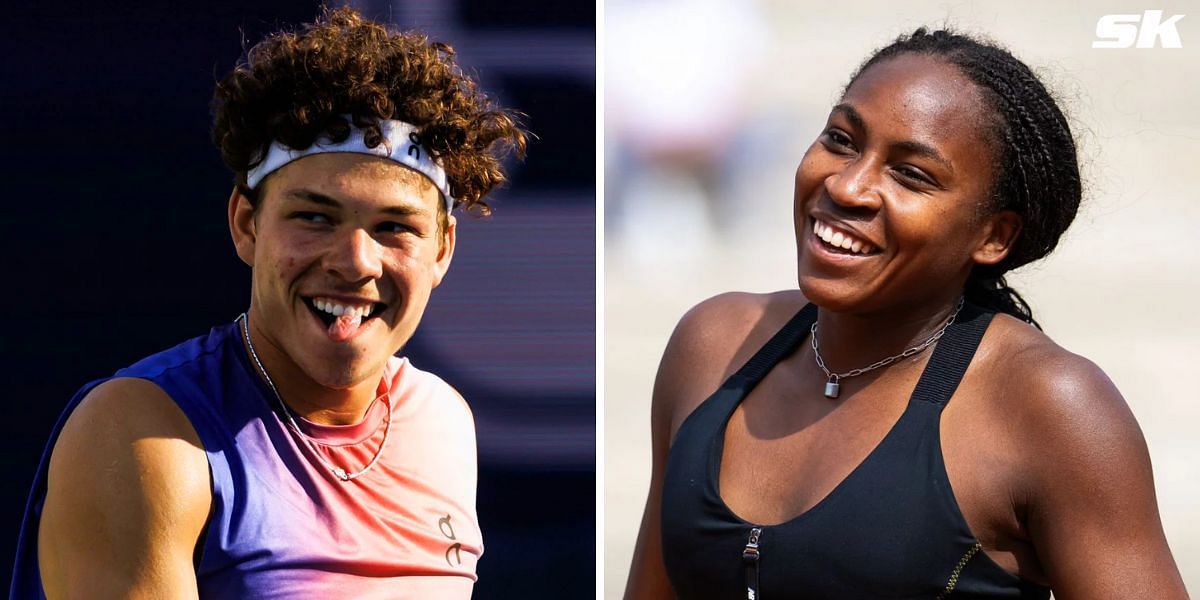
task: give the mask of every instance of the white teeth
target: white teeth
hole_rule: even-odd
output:
[[[313,298],[312,305],[319,310],[338,317],[343,316],[347,316],[359,320],[365,319],[372,311],[374,307],[374,303],[363,305],[343,305],[327,299],[319,298]]]
[[[862,240],[854,238],[850,234],[835,230],[832,226],[814,219],[814,224],[813,229],[816,236],[832,246],[841,248],[856,253],[869,254],[877,250],[874,246]]]

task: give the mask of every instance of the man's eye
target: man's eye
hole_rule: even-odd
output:
[[[298,212],[293,214],[293,217],[302,220],[313,223],[325,224],[330,223],[329,217],[325,214],[313,212]]]
[[[395,234],[399,234],[413,231],[413,228],[405,224],[394,222],[386,222],[381,224],[377,227],[377,231],[384,233]]]

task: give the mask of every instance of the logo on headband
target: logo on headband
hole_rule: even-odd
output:
[[[386,158],[420,172],[435,185],[442,195],[448,213],[453,209],[454,203],[446,173],[423,145],[416,127],[408,123],[397,120],[382,120],[377,123],[384,140],[372,148],[365,143],[365,132],[351,123],[350,132],[346,139],[340,142],[325,141],[312,144],[307,148],[298,150],[285,146],[277,140],[272,142],[261,162],[247,172],[247,186],[254,190],[270,174],[288,164],[306,156],[323,153],[359,153]]]

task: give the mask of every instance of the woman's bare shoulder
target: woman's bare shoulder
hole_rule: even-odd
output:
[[[997,315],[994,321],[995,335],[989,353],[992,374],[1009,383],[1010,390],[1023,392],[1019,395],[1020,408],[1028,410],[1097,409],[1104,405],[1120,405],[1123,409],[1125,404],[1112,382],[1101,368],[1092,361],[1062,347],[1041,330],[1008,315]]]
[[[697,359],[708,365],[718,365],[722,368],[712,370],[715,376],[726,377],[747,360],[807,302],[797,289],[765,294],[738,292],[725,293],[703,301],[688,311],[681,319],[672,336],[669,358],[685,360],[689,367]]]
[[[1002,402],[1008,419],[1017,426],[1008,429],[1018,438],[1011,441],[1026,449],[1031,469],[1041,471],[1047,483],[1062,483],[1061,475],[1083,464],[1095,469],[1110,469],[1127,462],[1114,454],[1113,448],[1121,448],[1136,453],[1145,443],[1136,419],[1119,391],[1102,368],[1089,359],[1065,349],[1040,330],[1006,315],[998,315],[994,322],[997,329],[996,342],[988,352],[990,378],[994,383],[996,401]]]
[[[710,298],[696,305],[681,318],[672,335],[663,356],[655,385],[655,402],[660,410],[666,410],[675,426],[757,351],[807,302],[799,290],[786,290],[767,294],[732,292]]]
[[[1129,406],[1105,372],[1092,361],[1061,347],[1042,332],[1008,317],[997,318],[997,342],[991,363],[997,364],[992,382],[993,402],[1007,410],[991,414],[1006,433],[1008,447],[1018,450],[1013,498],[1019,499],[1029,537],[1054,588],[1077,597],[1093,597],[1096,590],[1107,589],[1095,573],[1101,568],[1109,576],[1110,565],[1122,565],[1121,580],[1139,579],[1138,588],[1148,590],[1145,597],[1185,597],[1163,531],[1157,508],[1151,462],[1145,438]],[[1127,559],[1131,554],[1138,558],[1131,563]]]

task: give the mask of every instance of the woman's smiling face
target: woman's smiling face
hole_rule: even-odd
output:
[[[1019,221],[1009,212],[989,214],[988,199],[995,176],[995,136],[991,132],[992,110],[977,87],[956,67],[932,55],[902,54],[871,66],[857,77],[831,112],[824,130],[806,153],[796,173],[794,203],[799,285],[808,299],[829,310],[871,311],[917,304],[958,294],[973,264],[999,262],[1019,229]]]

